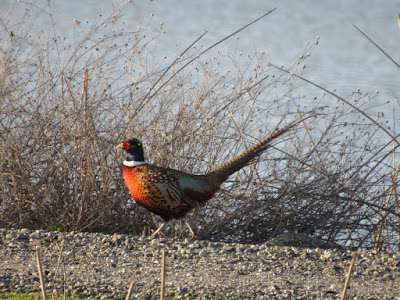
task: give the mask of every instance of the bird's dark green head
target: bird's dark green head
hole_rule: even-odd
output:
[[[144,152],[142,144],[138,139],[134,138],[133,138],[129,140],[121,143],[116,146],[117,149],[122,148],[126,151],[128,155],[126,159],[126,161],[142,162],[145,162],[144,157]]]

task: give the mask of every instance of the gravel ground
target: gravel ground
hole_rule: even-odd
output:
[[[126,235],[109,235],[98,233],[68,233],[22,230],[0,230],[0,293],[39,291],[39,280],[36,261],[36,248],[40,247],[41,258],[44,269],[46,286],[47,291],[60,294],[64,293],[106,299],[124,299],[131,282],[133,283],[132,299],[159,299],[160,287],[160,269],[162,248],[167,250],[166,275],[166,286],[165,291],[167,299],[321,299],[340,299],[342,289],[351,259],[351,252],[344,250],[331,250],[255,245],[230,244],[201,241],[138,238]],[[400,299],[400,255],[366,251],[359,251],[348,291],[348,299]]]

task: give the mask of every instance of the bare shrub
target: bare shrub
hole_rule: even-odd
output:
[[[298,77],[289,75],[266,64],[263,53],[201,55],[202,45],[183,53],[172,65],[167,59],[149,58],[148,48],[153,38],[146,35],[146,27],[138,26],[137,32],[124,32],[123,19],[118,8],[110,17],[99,16],[93,23],[76,22],[78,36],[72,45],[59,36],[55,24],[52,36],[42,32],[34,37],[27,16],[19,23],[6,18],[0,21],[5,32],[0,45],[0,126],[1,136],[0,158],[0,227],[22,227],[64,230],[95,230],[147,234],[158,226],[152,215],[134,203],[123,182],[120,157],[114,150],[114,145],[126,138],[137,137],[143,140],[148,162],[196,173],[209,171],[232,158],[267,135],[278,126],[302,114],[316,114],[318,118],[307,121],[277,144],[255,164],[232,176],[217,196],[204,208],[197,210],[187,217],[200,239],[259,243],[284,232],[302,232],[353,247],[373,247],[378,233],[382,235],[378,240],[390,248],[396,243],[392,235],[398,236],[398,202],[395,191],[398,181],[396,165],[391,165],[391,154],[398,152],[390,147],[391,138],[382,139],[382,127],[363,119],[363,115],[325,93],[314,89],[314,99],[305,95]],[[379,94],[371,96],[357,91],[345,98],[366,112],[370,100],[379,101]],[[303,65],[314,45],[310,45],[289,70],[294,73],[303,75]],[[170,236],[181,234],[173,221],[164,233]]]

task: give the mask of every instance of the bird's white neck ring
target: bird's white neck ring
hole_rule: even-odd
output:
[[[146,164],[148,163],[145,161],[130,161],[124,160],[123,165],[129,167],[134,167]]]

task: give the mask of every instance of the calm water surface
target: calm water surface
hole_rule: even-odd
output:
[[[150,13],[154,13],[154,31],[161,21],[167,33],[158,41],[156,52],[173,58],[206,30],[207,34],[201,41],[203,45],[208,46],[269,10],[277,8],[275,12],[239,34],[240,40],[233,39],[218,46],[219,50],[226,53],[252,53],[255,49],[266,52],[268,60],[274,64],[291,66],[308,45],[314,43],[319,36],[319,44],[313,51],[311,57],[307,60],[305,77],[329,89],[335,89],[339,95],[346,96],[357,88],[370,93],[380,90],[379,101],[393,100],[400,96],[400,70],[392,63],[352,26],[354,24],[365,32],[397,61],[400,62],[400,31],[396,16],[400,10],[400,0],[347,0],[325,1],[309,0],[261,1],[213,0],[191,1],[164,0],[162,1],[137,1],[124,7],[123,11],[127,21],[127,30],[135,31],[140,22],[148,23]],[[98,0],[89,0],[83,1],[71,0],[69,1],[52,1],[52,6],[58,30],[67,37],[73,38],[74,30],[74,19],[83,20],[92,20],[99,14],[107,15],[112,12],[112,1]],[[12,6],[14,15],[22,15],[26,8],[25,4],[10,0],[2,0],[0,3],[1,15],[7,14]],[[42,29],[48,27],[48,18],[39,19],[44,16],[40,15],[37,23]],[[38,6],[45,7],[44,1],[36,1]],[[391,114],[392,104],[387,111]]]

